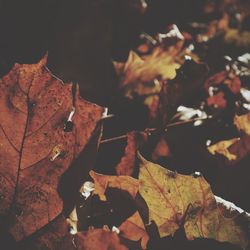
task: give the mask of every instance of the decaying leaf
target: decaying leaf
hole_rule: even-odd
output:
[[[131,132],[127,134],[127,146],[126,146],[124,155],[119,163],[116,167],[116,171],[117,175],[126,175],[130,176],[133,174],[136,162],[137,156],[137,151],[142,144],[147,140],[147,133],[143,132]]]
[[[234,138],[229,140],[221,141],[215,144],[208,147],[208,151],[212,154],[216,154],[216,153],[220,154],[224,156],[229,160],[228,164],[234,164],[234,163],[239,161],[248,155],[250,151],[250,113],[248,113],[243,115],[239,116],[236,115],[234,119],[234,123],[238,129],[238,130],[243,132],[243,134],[238,138]]]
[[[109,231],[108,230],[98,229],[94,229],[86,232],[82,232],[77,234],[75,241],[76,248],[74,249],[83,250],[107,250],[111,249],[118,250],[127,250],[127,247],[121,244],[120,240],[117,234]]]
[[[91,174],[90,175],[94,181],[95,185],[95,190],[94,188],[93,194],[95,194],[99,196],[101,200],[106,200],[105,193],[105,192],[108,187],[111,188],[116,188],[127,191],[134,198],[138,192],[139,184],[138,180],[128,176],[113,176],[98,174],[91,170],[89,174]]]
[[[6,217],[6,229],[18,240],[35,232],[56,217],[62,211],[62,202],[57,192],[58,178],[69,166],[86,145],[102,116],[103,108],[82,100],[77,89],[75,100],[75,111],[72,118],[73,124],[72,131],[65,132],[64,126],[72,110],[72,84],[65,85],[49,73],[45,66],[46,57],[37,64],[31,65],[24,65],[16,64],[10,72],[0,80],[0,86],[0,142],[0,195],[0,213]]]
[[[250,112],[244,115],[238,116],[236,115],[234,119],[234,123],[237,127],[237,128],[245,133],[245,134],[250,135]]]
[[[124,64],[114,62],[115,67],[118,74],[120,78],[120,84],[122,89],[124,89],[124,94],[131,98],[135,93],[139,95],[150,95],[159,93],[162,87],[154,80],[159,77],[163,79],[170,79],[174,78],[176,74],[176,70],[179,66],[179,64],[174,63],[172,58],[167,52],[162,49],[157,47],[152,54],[144,58],[140,58],[135,52],[131,51],[127,62]]]
[[[161,237],[173,235],[183,222],[187,239],[191,240],[195,238],[209,238],[224,242],[224,241],[239,245],[244,249],[248,243],[247,235],[237,220],[238,216],[229,219],[224,217],[220,212],[213,194],[209,185],[202,176],[187,176],[175,173],[164,168],[156,164],[146,161],[143,157],[139,155],[141,162],[140,166],[139,179],[140,183],[139,192],[146,202],[149,209],[149,221],[155,221]]]
[[[241,139],[239,138],[233,138],[233,139],[222,141],[219,142],[215,144],[208,147],[208,151],[213,155],[217,153],[220,154],[224,155],[227,159],[231,161],[231,160],[235,160],[237,159],[237,155],[235,155],[229,152],[228,148],[235,143]]]
[[[145,229],[145,227],[138,211],[136,213],[127,219],[119,228],[122,236],[133,241],[141,241],[141,245],[142,249],[146,249],[149,238],[149,237]]]
[[[248,31],[244,31],[242,32],[236,29],[229,29],[226,33],[224,37],[224,40],[225,44],[230,44],[234,45],[238,47],[242,47],[249,48],[250,44],[250,32]]]
[[[157,160],[162,157],[167,157],[171,155],[170,147],[169,146],[166,140],[164,139],[166,138],[161,137],[154,150],[152,153],[152,160],[156,161]]]
[[[65,218],[61,215],[52,222],[47,228],[42,230],[36,237],[33,237],[32,241],[26,243],[22,246],[27,250],[41,249],[48,250],[106,250],[110,249],[119,250],[125,250],[128,248],[121,244],[120,240],[117,234],[109,231],[108,229],[90,229],[87,231],[79,232],[73,236],[69,234],[68,229]]]
[[[69,234],[68,229],[68,225],[67,225],[65,217],[63,215],[59,215],[57,218],[52,221],[44,228],[39,231],[36,235],[32,236],[31,240],[26,241],[26,243],[24,239],[24,242],[21,241],[22,246],[21,249],[30,250],[36,249],[53,250],[69,250],[74,249],[72,242],[73,237]]]
[[[127,191],[134,199],[138,191],[139,185],[139,181],[129,176],[110,176],[98,174],[93,171],[90,171],[90,175],[93,179],[95,183],[95,191],[92,193],[99,196],[101,200],[106,200],[105,192],[108,187],[116,188]],[[136,212],[122,223],[119,229],[123,237],[133,241],[141,240],[141,245],[143,249],[146,249],[146,245],[148,240],[148,236],[145,229],[143,222],[138,212]]]
[[[218,93],[212,96],[208,97],[206,101],[207,101],[208,106],[214,106],[216,108],[225,108],[227,104],[227,102],[225,98],[225,96],[223,92],[218,92]]]

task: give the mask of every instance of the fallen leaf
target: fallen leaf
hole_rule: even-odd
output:
[[[162,157],[166,157],[171,156],[171,152],[168,144],[167,143],[166,139],[163,137],[159,139],[159,141],[156,146],[153,152],[152,153],[152,159],[153,161],[157,161],[158,159]]]
[[[235,155],[229,152],[228,148],[232,145],[236,143],[236,142],[240,140],[240,138],[233,138],[233,139],[221,141],[215,144],[208,147],[208,151],[212,154],[215,155],[216,153],[219,154],[224,155],[229,161],[238,159],[237,158],[237,155]]]
[[[58,178],[69,167],[72,162],[83,149],[91,137],[102,116],[103,108],[82,100],[77,89],[75,104],[76,109],[72,119],[74,125],[71,132],[64,132],[64,125],[72,110],[72,84],[65,85],[49,73],[45,66],[47,58],[43,58],[39,63],[31,65],[16,64],[8,74],[1,79],[0,84],[0,127],[0,159],[0,213],[4,215],[7,221],[6,228],[17,241],[35,232],[52,220],[61,213],[63,204],[57,192]]]
[[[94,188],[93,194],[95,194],[99,196],[101,200],[106,201],[105,192],[108,187],[111,188],[115,188],[127,191],[134,199],[138,191],[139,185],[139,181],[129,176],[113,176],[98,174],[92,170],[88,173],[94,181],[95,185],[95,190]]]
[[[90,175],[93,179],[95,183],[95,189],[93,193],[99,196],[101,200],[106,200],[105,192],[107,188],[117,188],[126,191],[134,198],[138,192],[139,185],[139,181],[129,176],[110,176],[98,174],[93,171],[90,171]],[[141,239],[141,245],[143,249],[146,249],[146,245],[148,241],[148,236],[145,229],[143,222],[138,212],[136,212],[122,223],[119,228],[121,232],[123,237],[133,241],[137,241]]]
[[[250,112],[244,115],[238,116],[236,115],[234,119],[234,123],[238,129],[239,130],[243,131],[245,134],[250,135]]]
[[[204,238],[215,239],[219,241],[224,241],[239,245],[245,250],[248,243],[247,233],[243,229],[238,222],[237,218],[225,218],[220,212],[210,186],[201,175],[195,176],[185,176],[168,170],[156,164],[147,161],[139,154],[140,162],[140,166],[139,179],[140,183],[139,192],[146,202],[149,210],[149,221],[154,221],[158,228],[160,236],[163,237],[174,234],[183,223],[187,239],[191,240],[195,238]]]
[[[248,31],[241,31],[237,29],[230,29],[225,33],[224,40],[225,44],[227,44],[234,45],[238,47],[242,47],[249,48],[250,44],[250,32]]]
[[[137,159],[137,151],[140,147],[147,139],[147,133],[143,132],[131,132],[127,134],[127,146],[126,146],[124,155],[121,159],[121,160],[116,167],[116,171],[117,175],[125,175],[132,176],[132,175],[134,171]]]
[[[75,249],[73,244],[72,241],[73,237],[69,234],[68,230],[68,226],[66,222],[66,220],[63,215],[60,215],[52,221],[44,228],[39,231],[36,235],[32,235],[30,240],[18,243],[22,245],[21,249],[30,250],[36,249],[53,250],[71,250]]]
[[[225,108],[227,104],[227,101],[226,101],[224,93],[220,91],[216,94],[212,96],[208,97],[206,101],[207,101],[208,106],[214,106],[216,108]]]
[[[87,231],[79,232],[73,236],[69,234],[68,229],[65,218],[61,215],[52,222],[47,228],[42,230],[36,237],[33,237],[32,241],[26,243],[22,246],[27,250],[39,249],[50,250],[106,250],[110,249],[119,250],[126,250],[127,248],[121,243],[118,235],[108,230],[100,229],[91,229]]]
[[[248,156],[250,152],[250,135],[244,135],[240,137],[240,139],[235,142],[235,143],[228,147],[228,151],[231,155],[235,155],[237,156],[236,159],[228,162],[226,163],[230,165],[234,165],[234,164]]]
[[[146,249],[149,238],[149,237],[145,229],[145,227],[138,211],[136,213],[127,219],[119,228],[120,232],[121,230],[121,235],[125,238],[129,239],[133,241],[137,241],[141,240],[141,245],[142,249]]]
[[[82,250],[111,250],[109,249],[116,250],[127,250],[127,247],[121,244],[119,237],[117,234],[106,230],[100,229],[94,229],[86,232],[84,232],[78,233],[75,241],[76,247],[75,249]]]
[[[120,78],[120,85],[123,90],[125,96],[132,98],[135,93],[141,96],[144,95],[155,94],[159,93],[161,89],[160,85],[153,81],[159,77],[163,79],[171,79],[175,77],[176,73],[176,69],[179,68],[179,64],[173,62],[173,57],[168,54],[168,52],[158,47],[153,50],[153,53],[143,58],[139,57],[135,52],[131,51],[128,58],[127,62],[125,64],[114,62],[114,65],[119,78]]]

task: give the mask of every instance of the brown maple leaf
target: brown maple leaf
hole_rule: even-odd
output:
[[[158,228],[160,236],[163,237],[174,234],[183,223],[187,239],[191,240],[195,238],[209,238],[224,242],[229,242],[241,246],[244,250],[248,244],[247,232],[242,227],[237,220],[238,216],[229,219],[224,217],[219,210],[214,196],[209,185],[201,175],[189,176],[182,175],[168,170],[156,164],[146,161],[143,157],[139,155],[141,161],[140,166],[139,179],[140,183],[139,192],[146,202],[149,210],[149,221],[154,221]]]
[[[47,58],[43,58],[39,63],[31,65],[24,65],[16,64],[8,74],[1,79],[0,84],[0,152],[0,212],[6,219],[5,228],[18,240],[33,233],[55,218],[62,210],[62,202],[57,192],[58,181],[61,174],[69,167],[72,162],[83,149],[89,140],[102,116],[103,108],[81,99],[78,89],[75,98],[75,112],[72,119],[74,125],[71,132],[64,132],[64,125],[72,110],[72,84],[65,85],[59,80],[50,74],[45,66]]]

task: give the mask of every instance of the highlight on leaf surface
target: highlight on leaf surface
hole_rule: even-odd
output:
[[[75,99],[75,110],[72,120],[74,125],[69,132],[64,131],[64,125],[72,110],[72,84],[65,85],[59,80],[50,74],[45,66],[46,62],[46,56],[39,63],[30,65],[15,64],[11,71],[0,80],[0,150],[0,192],[1,196],[0,203],[0,213],[7,218],[6,228],[18,241],[40,229],[57,216],[62,211],[62,202],[57,192],[58,179],[83,149],[91,137],[102,116],[103,108],[85,101],[80,97],[78,88]]]
[[[140,165],[139,179],[140,183],[139,192],[146,202],[149,210],[149,221],[154,221],[157,226],[161,237],[172,235],[176,232],[179,227],[183,224],[187,239],[191,240],[195,238],[207,238],[239,245],[244,250],[248,244],[248,240],[247,233],[237,220],[239,215],[232,218],[225,218],[220,212],[210,186],[202,176],[188,176],[179,174],[168,170],[156,164],[147,161],[139,154],[138,156],[141,162]]]

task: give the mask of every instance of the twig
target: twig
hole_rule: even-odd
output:
[[[211,117],[207,117],[205,118],[196,118],[185,121],[180,121],[168,124],[165,129],[164,131],[166,132],[168,128],[175,127],[177,126],[186,124],[191,123],[197,121],[201,121],[211,119]],[[125,134],[123,135],[107,139],[101,140],[100,144],[108,143],[120,140],[127,139],[127,134]],[[157,128],[148,128],[141,132],[151,133],[149,132],[154,132],[158,130]]]

